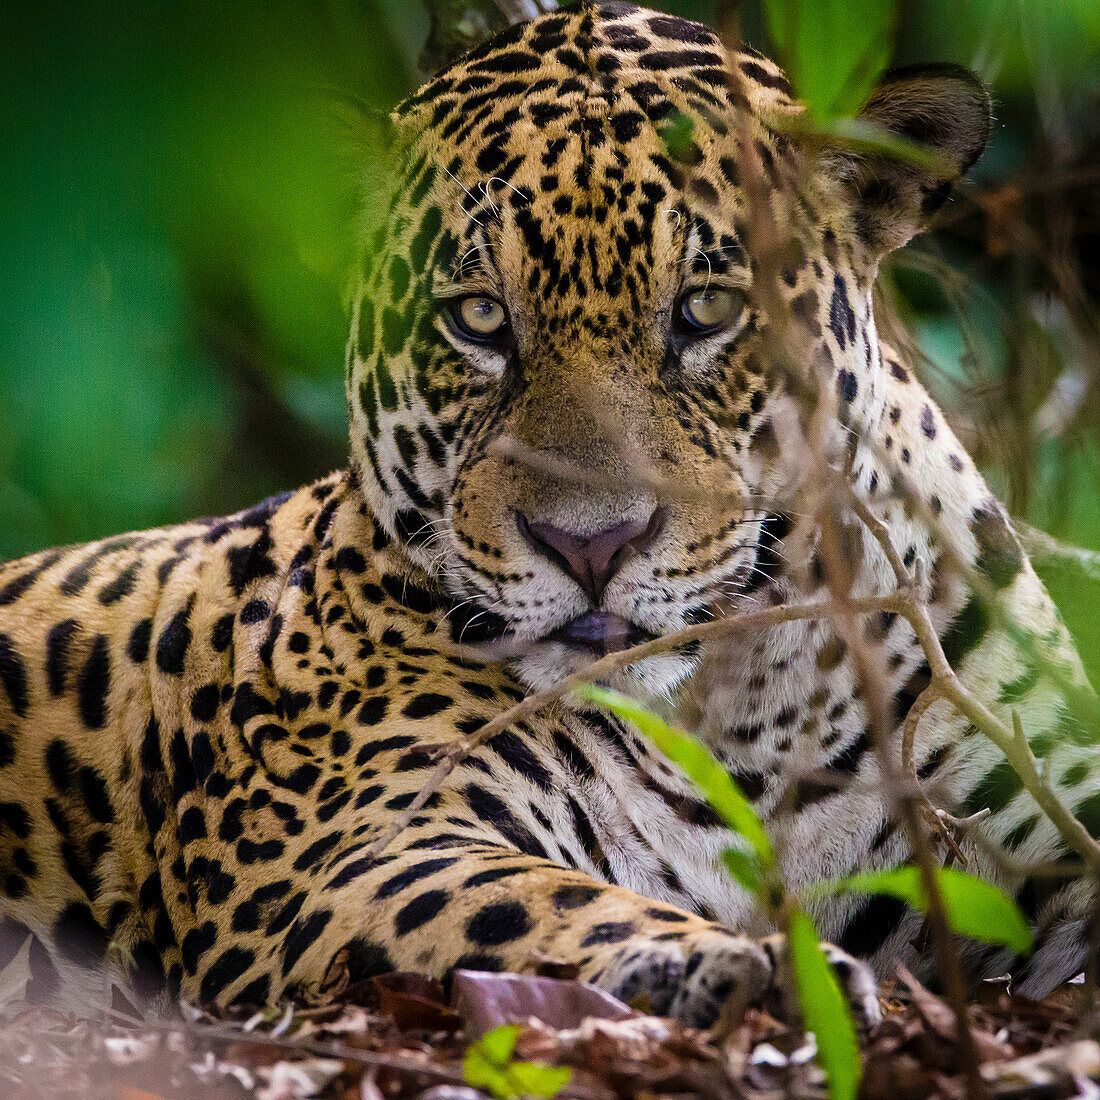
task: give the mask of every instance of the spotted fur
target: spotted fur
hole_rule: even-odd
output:
[[[795,196],[778,282],[840,436],[854,486],[890,524],[908,565],[919,557],[933,569],[933,619],[964,682],[1001,714],[1015,706],[1064,795],[1095,832],[1100,808],[1093,749],[1070,738],[1059,697],[940,554],[945,544],[984,575],[1004,605],[1083,682],[1070,641],[997,503],[925,391],[876,335],[870,297],[878,256],[915,233],[982,149],[989,100],[972,76],[950,68],[892,74],[866,108],[871,119],[938,150],[941,172],[802,148],[777,122],[799,110],[776,66],[749,52],[729,59],[708,28],[618,3],[548,15],[481,46],[400,106],[385,127],[384,173],[375,159],[347,361],[351,468],[243,513],[36,555],[0,568],[0,904],[7,942],[33,935],[34,989],[48,995],[63,980],[94,999],[104,965],[124,969],[142,994],[258,1004],[396,967],[445,975],[456,966],[521,969],[544,955],[577,963],[583,976],[701,1024],[727,1000],[763,997],[783,956],[745,896],[715,862],[729,835],[696,791],[629,728],[595,709],[559,702],[501,734],[460,765],[381,857],[367,847],[422,788],[438,748],[471,733],[534,687],[557,682],[590,656],[560,630],[592,612],[628,627],[615,645],[707,619],[717,607],[770,602],[823,583],[814,534],[757,504],[787,476],[775,420],[790,381],[767,356],[769,321],[754,299],[742,172],[749,153],[775,198]],[[883,797],[850,656],[826,623],[794,623],[711,650],[654,656],[613,681],[630,691],[681,696],[681,704],[770,822],[794,883],[907,858]],[[1061,853],[1056,836],[991,747],[942,703],[920,724],[916,758],[927,792],[946,807],[992,810],[987,835],[1029,866]],[[1031,961],[973,953],[976,973],[1017,968],[1025,989],[1036,993],[1081,968],[1087,895],[1081,883],[1000,873],[1026,906],[1041,943]],[[843,948],[883,966],[898,955],[919,966],[915,917],[894,901],[851,899],[820,907],[820,924]],[[867,622],[868,641],[884,649],[899,720],[928,675],[908,625],[885,615]],[[676,329],[680,294],[700,285],[727,288],[743,308],[722,330],[696,338]],[[510,326],[498,344],[470,342],[447,316],[446,301],[476,293],[504,303]],[[855,531],[848,548],[857,594],[893,583],[878,547]],[[834,950],[857,1005],[876,1013],[868,971]],[[891,488],[911,484],[924,507],[910,508]]]

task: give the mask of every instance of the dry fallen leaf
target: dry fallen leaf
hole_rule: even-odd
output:
[[[914,1008],[927,1027],[928,1038],[933,1040],[932,1046],[936,1048],[935,1055],[929,1048],[925,1061],[936,1064],[936,1068],[953,1071],[958,1068],[960,1055],[958,1049],[955,1013],[943,1000],[930,992],[904,966],[898,966],[899,981],[909,990]],[[1003,1061],[1013,1057],[1015,1052],[1008,1044],[995,1036],[972,1026],[971,1031],[980,1062]]]
[[[389,1014],[376,1011],[378,985],[366,982],[320,1004],[297,1004],[259,1013],[182,1010],[183,1019],[129,1022],[115,1015],[79,1018],[50,1008],[20,1008],[0,1023],[0,1099],[91,1100],[304,1100],[315,1095],[350,1100],[486,1100],[462,1082],[461,1067],[469,1036],[454,1032],[399,1029]],[[514,1048],[517,1059],[570,1067],[574,1073],[566,1094],[582,1100],[618,1100],[646,1096],[663,1100],[729,1100],[736,1096],[773,1100],[780,1095],[823,1096],[821,1075],[799,1029],[752,1009],[729,1035],[691,1030],[669,1020],[639,1015],[579,982],[474,974],[475,1001],[500,1020],[505,1012],[526,1015]],[[1077,1096],[1099,1100],[1100,1047],[1072,1042],[1086,1006],[1080,986],[1039,1002],[1015,995],[1000,983],[987,983],[968,1016],[994,1100],[1057,1100]],[[886,1021],[864,1040],[861,1100],[967,1100],[951,1013],[942,1000],[909,976],[901,976]],[[388,992],[448,1012],[439,984],[413,974],[392,979]]]
[[[1100,1078],[1100,1044],[1092,1040],[1080,1040],[1069,1044],[1003,1063],[981,1066],[982,1077],[989,1084],[994,1095],[1000,1097],[1042,1095],[1059,1095],[1051,1091],[1060,1083],[1071,1083],[1077,1078]]]
[[[104,1039],[103,1044],[110,1060],[114,1065],[123,1066],[149,1060],[161,1047],[161,1036],[157,1033],[136,1033],[128,1035],[110,1036]]]
[[[585,1019],[625,1020],[638,1015],[615,997],[584,982],[527,975],[490,973],[459,970],[454,975],[452,997],[456,1011],[464,1018],[470,1035],[477,1036],[501,1024],[525,1022],[533,1017],[555,1030],[578,1028]]]
[[[392,1016],[397,1026],[403,1030],[418,1030],[456,1032],[462,1028],[463,1018],[447,1004],[442,985],[438,980],[413,973],[396,972],[374,977],[372,981],[382,1011]]]
[[[258,1077],[265,1082],[256,1092],[256,1100],[303,1100],[317,1095],[343,1071],[345,1065],[341,1060],[326,1058],[312,1058],[302,1061],[280,1061],[271,1066],[261,1067],[256,1071]]]

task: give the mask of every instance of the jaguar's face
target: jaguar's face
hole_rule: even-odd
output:
[[[353,455],[369,503],[384,523],[454,596],[453,633],[460,642],[500,641],[529,683],[545,687],[597,656],[705,619],[718,598],[743,589],[757,568],[763,495],[769,493],[770,408],[779,382],[766,354],[766,323],[755,303],[739,168],[741,141],[749,140],[771,187],[799,178],[798,153],[760,122],[763,111],[794,111],[783,76],[769,63],[741,55],[736,90],[731,90],[729,60],[715,34],[705,27],[620,4],[542,18],[492,41],[406,102],[397,112],[401,170],[384,226],[371,237],[349,350],[349,394]],[[802,301],[812,326],[828,311],[835,267],[809,203],[794,204],[806,224],[790,225],[798,244],[778,283],[792,301],[815,282],[827,288]],[[628,673],[645,690],[665,691],[690,670],[695,656],[684,652],[649,658]]]
[[[570,181],[549,192],[519,175],[518,191],[493,196],[499,211],[463,239],[463,249],[477,249],[440,289],[438,329],[457,360],[480,372],[467,397],[467,433],[459,449],[447,518],[454,588],[507,621],[514,642],[525,646],[521,667],[530,682],[543,686],[592,658],[703,619],[717,596],[747,576],[755,561],[759,512],[738,498],[756,491],[759,471],[750,464],[750,442],[766,405],[768,381],[752,356],[755,321],[749,298],[749,273],[732,227],[694,209],[662,168],[666,153],[652,133],[645,156],[619,180],[603,173],[618,166],[589,155],[591,182],[583,190]],[[642,669],[652,687],[683,673],[688,661],[679,655]]]

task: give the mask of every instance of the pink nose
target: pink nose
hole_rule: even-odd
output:
[[[532,523],[520,512],[515,512],[518,529],[530,547],[537,553],[551,561],[581,586],[595,607],[615,573],[632,557],[645,549],[655,540],[663,525],[664,509],[656,508],[647,521],[628,521],[590,535],[578,535],[547,523]]]

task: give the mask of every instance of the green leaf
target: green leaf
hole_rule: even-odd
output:
[[[475,1044],[467,1051],[463,1064],[463,1072],[466,1083],[473,1087],[487,1091],[500,1100],[508,1100],[518,1094],[506,1072],[488,1061]]]
[[[503,1025],[489,1031],[469,1047],[463,1062],[464,1079],[470,1086],[488,1091],[499,1100],[509,1100],[521,1096],[551,1098],[567,1085],[571,1077],[571,1070],[567,1067],[554,1067],[540,1063],[512,1060],[519,1032],[519,1025]]]
[[[898,0],[862,0],[855,8],[851,0],[814,0],[813,5],[801,0],[763,0],[768,30],[780,59],[797,94],[814,118],[853,115],[865,103],[889,60]]]
[[[718,812],[730,827],[744,836],[752,847],[760,864],[766,867],[774,863],[774,853],[762,824],[749,801],[737,786],[727,771],[703,746],[683,732],[670,727],[656,715],[625,695],[592,685],[585,685],[576,689],[576,695],[604,707],[632,723],[653,742],[664,755],[679,766],[699,788],[713,808]]]
[[[485,1033],[476,1045],[480,1051],[488,1061],[497,1066],[505,1066],[511,1058],[518,1038],[519,1026],[514,1024],[499,1026]]]
[[[1030,952],[1032,941],[1031,929],[1017,905],[997,887],[956,869],[938,867],[936,871],[948,924],[953,931],[988,943],[1007,946],[1020,953]],[[866,873],[815,884],[810,891],[813,895],[847,893],[885,894],[897,898],[927,913],[928,901],[922,882],[919,868],[908,865],[893,869]]]
[[[739,884],[752,894],[758,894],[761,889],[763,877],[759,863],[754,856],[740,849],[731,847],[723,850],[721,856],[722,861],[726,868]]]
[[[691,117],[678,111],[668,117],[665,123],[660,126],[659,133],[671,155],[676,159],[681,159],[689,150],[692,138],[694,125]]]
[[[799,910],[792,915],[788,929],[788,947],[805,1026],[815,1035],[819,1061],[827,1076],[829,1094],[832,1100],[850,1100],[856,1096],[860,1073],[859,1053],[855,1029],[848,1005],[821,948],[819,938],[810,919]]]
[[[557,1067],[532,1062],[516,1061],[509,1066],[508,1074],[521,1095],[550,1098],[554,1096],[570,1082],[572,1070],[568,1067]]]
[[[881,125],[865,118],[855,117],[809,118],[802,115],[784,115],[776,114],[768,120],[774,128],[795,136],[807,136],[829,141],[830,147],[841,147],[860,153],[889,158],[944,175],[950,175],[950,167],[944,158],[928,147],[893,133]]]

